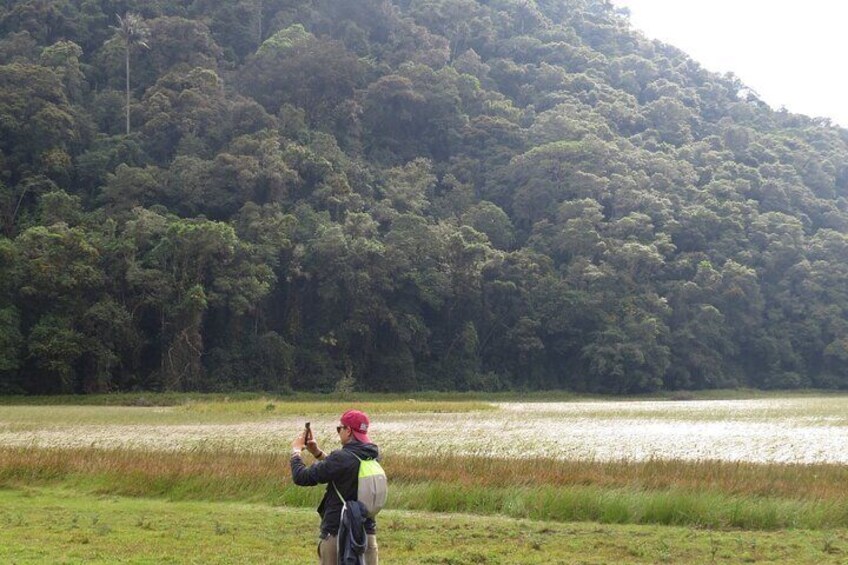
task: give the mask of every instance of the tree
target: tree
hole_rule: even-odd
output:
[[[264,255],[238,238],[232,226],[202,218],[182,219],[137,208],[125,225],[123,235],[130,254],[126,271],[127,292],[132,296],[131,308],[149,324],[150,337],[147,346],[149,357],[158,360],[158,366],[151,363],[145,368],[156,372],[159,385],[170,390],[195,390],[206,386],[206,372],[202,360],[206,348],[204,336],[207,323],[216,318],[235,324],[246,316],[253,315],[261,300],[270,290],[274,277],[273,271],[264,263]]]
[[[559,141],[537,146],[513,159],[510,168],[511,177],[516,187],[512,208],[520,227],[527,228],[540,219],[551,216],[561,202],[581,198],[591,198],[600,202],[607,200],[609,178],[624,166],[614,156],[614,147],[593,136],[588,136],[580,141]]]
[[[29,383],[31,392],[70,393],[75,391],[78,376],[76,365],[85,350],[85,337],[73,327],[68,319],[52,315],[46,315],[39,320],[28,337],[28,360],[34,367],[38,376],[37,388],[32,386],[37,383]]]
[[[54,69],[37,65],[15,64],[0,67],[0,150],[2,157],[0,168],[3,172],[3,182],[12,186],[29,178],[50,177],[60,168],[70,164],[71,159],[68,153],[74,140],[78,137],[78,121],[65,93],[60,74]]]
[[[123,18],[119,15],[115,15],[118,19],[119,25],[113,28],[117,39],[124,43],[125,57],[126,83],[126,134],[130,135],[130,56],[131,50],[138,47],[149,48],[146,42],[149,34],[149,30],[145,22],[139,15],[132,13],[126,13]]]
[[[615,392],[745,385],[761,387],[848,387],[848,131],[828,121],[768,109],[736,76],[712,74],[679,50],[636,34],[608,0],[147,0],[4,0],[0,11],[0,392],[98,392],[139,389],[230,390],[341,390],[354,381],[358,390],[547,388]]]
[[[467,116],[463,111],[464,78],[451,67],[445,67],[435,71],[426,65],[404,65],[399,72],[383,76],[370,84],[365,92],[362,107],[362,122],[367,134],[366,149],[376,161],[405,162],[420,157],[430,157],[436,160],[445,160],[458,144],[463,129],[467,121]]]
[[[365,69],[364,62],[352,55],[339,41],[319,39],[298,24],[279,31],[264,41],[254,55],[249,58],[242,71],[241,88],[263,105],[269,113],[275,114],[287,103],[304,110],[309,124],[331,131],[339,125],[345,124],[349,110],[342,102],[353,98],[356,88],[361,86]]]
[[[401,167],[393,168],[387,171],[385,184],[382,191],[393,208],[402,213],[410,212],[420,214],[424,211],[429,204],[429,194],[431,194],[437,178],[432,173],[432,163],[426,159],[416,159]]]
[[[618,393],[648,392],[660,389],[663,383],[663,377],[670,364],[670,350],[666,342],[668,329],[661,320],[647,313],[629,307],[607,326],[593,336],[593,340],[583,348],[582,355],[586,362],[591,380],[591,390]]]
[[[487,235],[493,246],[498,249],[507,250],[512,247],[515,237],[513,226],[507,214],[499,206],[487,201],[481,201],[470,209],[463,215],[462,220],[476,230]]]
[[[14,389],[14,380],[12,376],[16,374],[21,362],[21,347],[24,341],[20,331],[20,317],[17,309],[12,306],[0,309],[0,392],[7,393]]]
[[[82,98],[82,90],[85,77],[80,67],[80,58],[83,52],[81,47],[72,41],[60,41],[42,50],[40,57],[40,64],[54,68],[64,84],[67,97],[72,102],[80,102]]]

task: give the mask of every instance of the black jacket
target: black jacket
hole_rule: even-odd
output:
[[[317,510],[322,519],[321,531],[333,535],[338,534],[342,503],[332,484],[335,484],[345,500],[357,500],[359,459],[376,459],[379,455],[378,445],[350,441],[341,448],[330,453],[326,458],[307,467],[300,456],[292,456],[291,461],[292,479],[295,484],[301,486],[314,486],[318,484],[328,484],[324,496]],[[365,524],[367,533],[375,533],[376,525],[372,519],[368,519]]]

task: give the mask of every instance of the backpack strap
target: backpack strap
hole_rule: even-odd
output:
[[[332,483],[335,490],[343,505],[343,507],[346,502],[346,501],[340,492],[335,483],[334,481],[333,483]]]

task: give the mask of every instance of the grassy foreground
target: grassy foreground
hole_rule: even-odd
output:
[[[171,502],[153,499],[87,495],[57,487],[0,490],[0,562],[21,564],[40,563],[156,563],[273,563],[300,564],[313,562],[317,519],[313,510],[227,502]],[[388,510],[381,516],[379,540],[382,561],[393,565],[444,564],[688,563],[844,563],[848,552],[848,530],[813,531],[795,530],[774,532],[710,531],[677,527],[576,524]]]

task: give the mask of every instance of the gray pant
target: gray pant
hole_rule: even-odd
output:
[[[337,542],[337,536],[331,536],[320,540],[318,547],[319,565],[337,565],[338,561]],[[376,540],[376,535],[368,534],[366,548],[364,555],[364,560],[366,565],[378,565],[378,548]]]

